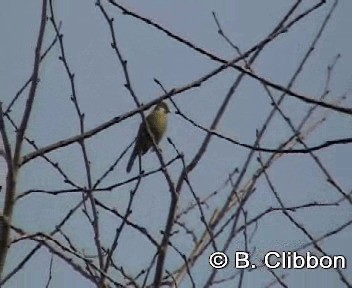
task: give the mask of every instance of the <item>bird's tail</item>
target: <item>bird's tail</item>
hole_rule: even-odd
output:
[[[137,153],[135,149],[134,149],[129,160],[126,168],[126,172],[129,173],[130,173],[131,170],[133,166],[135,160],[137,156]]]

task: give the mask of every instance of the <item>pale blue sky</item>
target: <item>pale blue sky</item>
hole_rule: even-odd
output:
[[[86,116],[86,129],[92,128],[135,107],[132,97],[123,86],[125,82],[121,67],[110,45],[111,37],[107,24],[92,0],[62,0],[55,3],[56,19],[63,22],[62,30],[68,63],[75,74],[75,82],[80,105]],[[117,1],[199,46],[226,59],[232,59],[235,53],[218,34],[211,12],[216,13],[227,36],[244,51],[265,37],[294,2],[281,0],[167,1],[132,1]],[[187,84],[214,69],[218,64],[184,46],[157,30],[121,13],[110,5],[106,5],[110,15],[114,17],[119,47],[127,60],[132,83],[139,100],[145,103],[161,95],[160,89],[152,79],[157,78],[169,89]],[[0,5],[0,98],[6,106],[31,73],[35,45],[39,25],[41,1],[3,0]],[[79,127],[74,108],[69,99],[71,93],[68,80],[61,62],[57,60],[60,49],[56,46],[41,66],[39,87],[27,135],[41,147],[78,133]],[[331,80],[331,99],[336,99],[351,88],[352,67],[351,15],[352,1],[341,0],[315,51],[293,89],[310,97],[317,97],[323,92],[327,67],[338,53],[342,54]],[[260,75],[284,86],[288,82],[331,6],[331,1],[266,47],[252,68]],[[288,155],[276,162],[269,172],[278,192],[288,207],[316,201],[323,203],[337,200],[340,196],[325,180],[324,176],[308,155]],[[245,143],[251,144],[271,108],[267,95],[259,83],[247,77],[236,92],[218,128],[219,132]],[[219,139],[214,138],[199,166],[191,175],[193,187],[201,199],[221,186],[235,166],[241,167],[249,151]],[[81,198],[80,194],[56,197],[34,195],[19,201],[15,208],[15,224],[29,232],[41,231],[48,232]],[[238,72],[226,71],[197,88],[174,97],[184,113],[202,125],[208,127]],[[132,220],[145,227],[158,239],[168,211],[169,194],[166,182],[160,173],[145,179],[142,183],[133,206]],[[93,179],[97,179],[132,140],[140,121],[138,115],[109,129],[87,142],[93,173]],[[275,213],[262,219],[251,245],[256,247],[259,256],[270,250],[292,250],[307,242],[307,238],[280,213]],[[292,215],[317,237],[343,224],[352,217],[351,206],[344,202],[340,207],[309,208]],[[32,188],[53,190],[70,187],[43,161],[38,159],[25,166],[20,176],[19,193]],[[351,191],[351,175],[352,145],[339,145],[317,152],[333,177],[347,192]],[[137,273],[147,262],[154,251],[133,231],[129,230],[121,240],[121,245],[116,261],[132,273]],[[170,115],[168,136],[185,155],[186,162],[192,159],[205,134],[175,115]],[[45,287],[50,256],[43,248],[4,288],[19,287]],[[335,271],[289,271],[285,283],[290,287],[343,287]],[[352,118],[333,112],[325,123],[308,138],[307,143],[313,145],[341,137],[351,137]],[[49,155],[78,183],[84,187],[86,181],[81,153],[78,145],[72,145]],[[80,211],[63,229],[71,235],[75,244],[88,254],[95,253],[91,227]],[[249,219],[277,203],[263,178],[256,185],[257,192],[246,205]],[[51,287],[93,287],[56,258]],[[349,270],[352,266],[352,253],[350,248],[352,228],[324,241],[321,245],[330,254],[342,254],[349,258]],[[260,145],[273,148],[293,133],[278,115]],[[98,195],[101,201],[123,211],[128,199],[129,190],[133,184]],[[283,109],[296,125],[310,106],[291,98],[286,101]],[[102,224],[102,241],[108,245],[113,240],[117,220],[103,211],[100,216]],[[263,287],[273,278],[264,270],[245,274],[243,287]],[[9,252],[7,272],[17,263],[34,243],[23,242]],[[199,260],[193,274],[198,286],[202,287],[206,278],[202,277],[210,269],[205,256]],[[126,158],[104,182],[103,187],[127,179],[125,173]],[[145,170],[156,168],[159,164],[154,154],[150,153],[144,159]],[[165,159],[171,159],[176,154],[165,140],[162,145]],[[24,97],[14,107],[12,115],[16,121],[20,120]],[[193,198],[185,187],[179,205],[184,208]],[[48,23],[45,38],[46,47],[54,37],[53,27]],[[169,169],[175,182],[182,167],[179,162]],[[185,252],[191,248],[190,240],[176,242]],[[242,238],[238,238],[229,251],[243,248]],[[190,227],[199,225],[199,214],[188,220]],[[249,167],[247,178],[258,168],[258,162],[254,161]],[[168,267],[171,271],[180,260],[175,256],[175,261],[168,259]],[[305,1],[297,13],[319,1]],[[4,174],[4,160],[0,159],[0,176]],[[352,107],[351,92],[344,105]],[[219,196],[214,206],[220,205],[225,196]],[[349,271],[344,271],[345,276],[352,282]],[[182,287],[190,287],[187,279]],[[4,198],[0,193],[0,208]],[[25,146],[25,151],[32,151],[30,147]],[[9,128],[13,141],[14,132]],[[221,275],[231,272],[225,269]]]

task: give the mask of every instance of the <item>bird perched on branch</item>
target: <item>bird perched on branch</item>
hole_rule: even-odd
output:
[[[127,165],[126,170],[128,174],[131,170],[135,160],[137,156],[141,156],[148,152],[149,148],[153,147],[153,142],[150,136],[150,134],[153,138],[156,144],[159,144],[167,128],[167,115],[170,111],[166,103],[161,101],[154,109],[146,118],[150,132],[149,134],[146,126],[144,122],[140,125],[136,139],[135,145],[132,153]]]

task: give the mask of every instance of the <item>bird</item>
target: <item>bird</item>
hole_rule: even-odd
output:
[[[170,113],[169,108],[165,102],[159,102],[153,110],[146,118],[150,132],[149,134],[144,122],[141,123],[139,128],[134,147],[126,168],[126,172],[130,173],[134,163],[137,156],[141,156],[147,153],[149,149],[153,147],[153,142],[150,136],[150,133],[153,138],[156,144],[159,144],[165,133],[167,128],[167,114]]]

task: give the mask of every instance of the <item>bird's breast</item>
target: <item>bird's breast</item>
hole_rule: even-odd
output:
[[[156,112],[151,115],[150,119],[148,119],[148,124],[154,137],[156,142],[159,143],[165,132],[167,127],[167,115],[164,113],[160,112]]]

